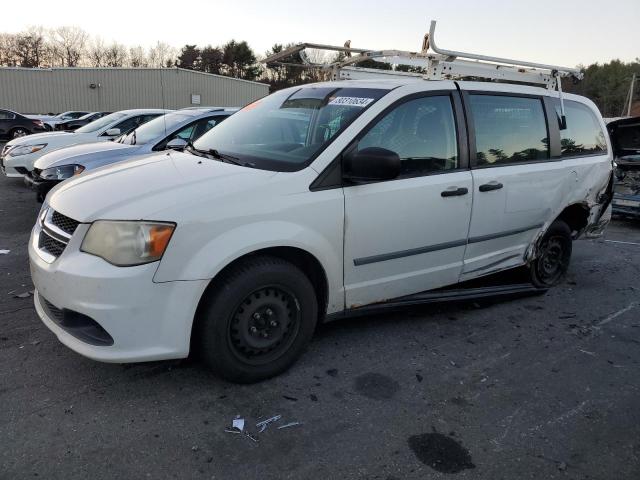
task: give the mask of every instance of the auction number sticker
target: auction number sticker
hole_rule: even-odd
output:
[[[336,97],[329,101],[328,105],[340,105],[358,107],[365,107],[375,100],[373,98],[355,97],[348,97]]]

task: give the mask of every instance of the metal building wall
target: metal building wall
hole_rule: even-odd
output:
[[[200,106],[242,106],[268,94],[269,85],[176,68],[161,69],[133,68],[64,68],[42,69],[0,68],[0,107],[24,113],[57,113],[70,110],[111,111],[134,108],[182,108],[192,106],[192,94],[200,95]]]

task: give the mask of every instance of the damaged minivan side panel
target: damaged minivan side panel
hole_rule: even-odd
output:
[[[469,127],[471,166],[473,174],[473,209],[461,280],[467,280],[528,263],[537,257],[537,248],[551,224],[560,218],[570,227],[573,239],[583,236],[591,238],[601,235],[611,216],[610,199],[612,162],[610,141],[596,106],[586,98],[565,94],[567,129],[560,129],[558,93],[505,85],[467,82],[460,85],[471,120]]]

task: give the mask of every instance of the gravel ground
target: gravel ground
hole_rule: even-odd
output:
[[[601,240],[576,242],[568,281],[544,295],[502,300],[436,305],[333,323],[320,328],[308,351],[290,371],[277,378],[256,385],[240,386],[222,382],[193,360],[129,365],[102,364],[83,358],[61,345],[35,314],[31,299],[14,296],[31,290],[26,245],[38,208],[32,193],[18,181],[0,178],[0,249],[10,249],[0,260],[0,479],[206,478],[437,479],[640,479],[640,222],[616,220]],[[297,421],[303,424],[280,430],[271,425],[257,440],[223,431],[239,413],[253,432],[257,421],[281,413],[280,424]]]

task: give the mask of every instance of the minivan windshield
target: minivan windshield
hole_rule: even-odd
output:
[[[116,112],[108,115],[89,123],[86,125],[74,131],[77,133],[88,133],[95,132],[99,130],[120,118],[127,116],[123,113]]]
[[[142,145],[159,137],[172,133],[175,127],[191,119],[195,119],[195,117],[178,113],[170,113],[158,117],[145,123],[139,127],[116,140],[120,143],[131,145]]]
[[[193,146],[197,152],[212,153],[214,157],[225,156],[234,158],[237,163],[261,169],[276,171],[297,171],[308,165],[350,124],[368,108],[389,91],[385,89],[363,88],[338,88],[332,85],[283,90],[250,104],[198,139]]]

